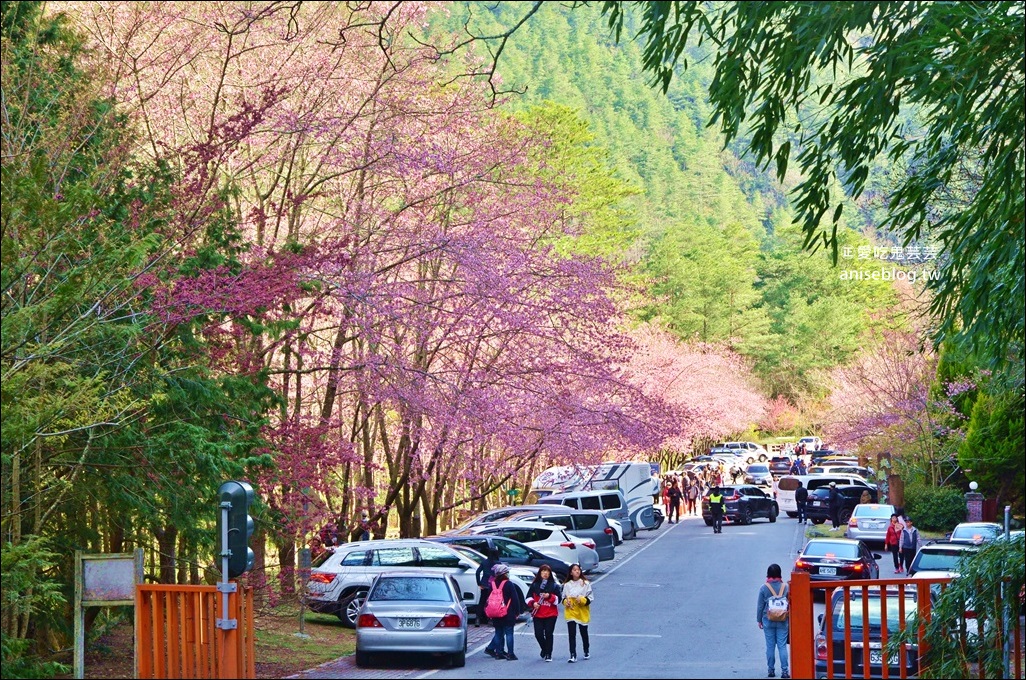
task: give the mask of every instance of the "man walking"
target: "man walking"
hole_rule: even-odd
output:
[[[901,532],[900,543],[900,550],[905,574],[907,574],[918,550],[919,538],[918,530],[914,527],[912,519],[906,516],[903,521],[905,525]]]
[[[714,533],[722,533],[723,506],[724,500],[722,491],[717,484],[710,490],[709,499],[710,512],[712,516]]]
[[[840,503],[841,501],[840,494],[837,490],[836,486],[836,482],[830,482],[829,487],[829,511],[832,524],[832,529],[836,530],[840,527],[839,517]]]
[[[798,523],[807,524],[806,508],[808,499],[808,490],[799,479],[798,481],[798,486],[795,492],[795,498],[797,514],[797,519]]]
[[[668,499],[668,524],[674,524],[674,514],[678,524],[680,521],[680,509],[683,498],[683,494],[679,486],[677,479],[673,478],[669,489],[667,493]]]

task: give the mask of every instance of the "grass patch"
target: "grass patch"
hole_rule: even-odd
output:
[[[355,631],[344,627],[336,616],[309,612],[304,613],[303,633],[306,637],[299,637],[300,627],[298,608],[294,605],[283,605],[259,616],[255,619],[257,657],[262,663],[287,666],[302,660],[303,667],[310,668],[343,656],[353,655],[355,648]]]

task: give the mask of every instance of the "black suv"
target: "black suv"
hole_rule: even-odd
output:
[[[859,485],[838,485],[836,489],[840,497],[840,504],[838,512],[838,520],[840,524],[847,524],[856,505],[860,503],[861,496],[865,490],[869,492],[872,503],[876,503],[879,495],[875,489]],[[815,524],[822,524],[830,519],[829,498],[830,486],[824,486],[813,490],[809,494],[806,510],[806,517]]]
[[[769,462],[769,469],[772,475],[779,476],[790,474],[791,468],[793,462],[790,456],[773,456]]]
[[[724,519],[729,522],[745,525],[750,524],[753,519],[760,517],[768,519],[771,523],[775,522],[780,511],[777,502],[763,490],[758,487],[750,485],[723,485],[719,487],[724,497]],[[709,492],[703,497],[703,518],[707,526],[713,526],[713,520],[709,504]]]

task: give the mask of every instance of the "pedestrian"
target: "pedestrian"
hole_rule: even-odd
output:
[[[308,543],[310,550],[311,560],[314,560],[324,553],[326,550],[323,545],[322,541],[319,536],[315,536],[310,539]]]
[[[487,600],[491,592],[491,588],[493,569],[500,561],[499,552],[493,547],[488,549],[488,554],[485,561],[480,564],[476,574],[476,578],[480,591],[481,591],[475,618],[475,627],[479,627],[482,621],[488,620],[485,610]]]
[[[886,531],[884,544],[886,549],[889,550],[892,556],[895,574],[901,574],[903,570],[900,555],[900,543],[902,528],[898,515],[895,513],[890,516],[890,523]]]
[[[671,482],[670,487],[667,493],[668,497],[668,524],[674,524],[673,518],[675,513],[678,524],[680,520],[680,506],[683,499],[683,494],[675,477]]]
[[[688,510],[692,515],[697,515],[697,500],[700,494],[700,481],[696,478],[692,478],[686,494]]]
[[[573,663],[577,662],[576,645],[576,634],[579,627],[583,648],[583,659],[588,660],[590,656],[590,644],[588,630],[590,619],[590,606],[593,600],[593,594],[592,585],[584,575],[581,566],[573,563],[570,568],[567,579],[562,588],[562,600],[564,607],[564,617],[567,623],[570,655],[568,662]]]
[[[860,497],[859,504],[872,504],[872,497],[868,489],[863,491]]]
[[[901,533],[900,542],[900,547],[903,564],[904,572],[908,572],[914,559],[918,549],[919,539],[919,533],[910,517],[904,516],[904,522],[905,526]]]
[[[359,524],[360,537],[359,540],[363,541],[370,540],[371,536],[372,525],[369,518],[369,514],[367,510],[363,510],[361,513],[361,518]]]
[[[798,523],[807,524],[807,517],[806,510],[808,498],[808,490],[799,479],[798,482],[797,480],[798,486],[795,491],[795,498],[797,517]]]
[[[828,504],[830,517],[832,524],[832,529],[836,530],[840,527],[839,516],[841,498],[840,494],[837,490],[836,482],[830,482],[829,487],[829,495]]]
[[[535,635],[540,647],[540,655],[547,662],[551,662],[553,649],[554,631],[558,616],[558,603],[561,597],[561,588],[552,573],[551,567],[547,564],[541,564],[528,590],[527,604],[533,615]]]
[[[722,525],[724,502],[723,492],[716,484],[710,491],[708,498],[709,502],[710,513],[712,517],[714,533],[722,533]]]
[[[665,513],[669,518],[670,514],[670,503],[669,492],[672,482],[673,481],[669,478],[664,480],[662,492],[663,501],[665,510]]]
[[[778,564],[771,564],[767,569],[767,580],[759,589],[757,604],[757,620],[759,628],[764,631],[766,658],[769,678],[775,677],[775,657],[779,657],[781,669],[781,678],[790,678],[787,645],[789,627],[788,614],[788,586],[782,581],[781,568]]]
[[[514,652],[514,628],[517,618],[522,612],[520,606],[520,596],[518,592],[518,587],[509,580],[509,566],[500,562],[492,568],[493,575],[492,592],[498,591],[505,608],[505,614],[490,617],[495,630],[492,640],[485,649],[485,653],[498,660],[506,660],[515,661],[519,659]],[[489,603],[496,598],[489,594]]]

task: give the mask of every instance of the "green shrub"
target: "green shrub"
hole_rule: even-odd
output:
[[[935,487],[923,485],[913,485],[905,488],[905,511],[916,523],[921,530],[947,532],[966,519],[966,503],[963,493],[957,489],[949,487]]]

